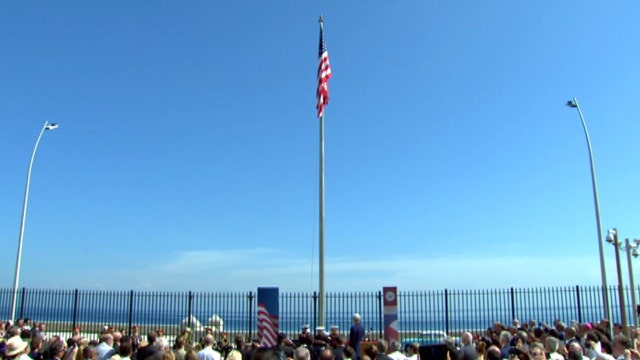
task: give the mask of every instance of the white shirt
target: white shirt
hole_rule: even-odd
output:
[[[207,346],[202,350],[198,352],[198,360],[221,360],[221,356],[219,352],[213,350],[211,346]]]
[[[406,356],[402,354],[402,353],[398,351],[394,351],[394,352],[388,354],[388,356],[394,360],[405,360],[406,358]]]

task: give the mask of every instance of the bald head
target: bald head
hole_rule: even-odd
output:
[[[473,338],[471,333],[470,332],[466,332],[462,334],[461,340],[463,344],[464,345],[468,345],[472,343]]]

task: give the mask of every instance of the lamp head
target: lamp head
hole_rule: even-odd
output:
[[[47,130],[54,130],[58,128],[58,124],[56,123],[51,123],[53,124],[49,124],[44,128]]]
[[[610,243],[614,243],[617,237],[617,231],[614,227],[613,229],[609,229],[608,232],[606,239],[607,242]]]
[[[631,255],[635,258],[637,258],[639,255],[638,249],[637,248],[633,248]]]
[[[566,102],[566,106],[574,108],[577,108],[577,105],[574,100],[569,100]]]

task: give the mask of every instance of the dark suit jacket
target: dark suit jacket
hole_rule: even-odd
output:
[[[364,337],[364,327],[359,323],[354,325],[350,328],[349,339],[349,345],[354,349],[356,354],[354,360],[359,360],[361,357],[360,348],[360,344]]]

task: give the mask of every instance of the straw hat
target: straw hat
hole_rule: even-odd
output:
[[[28,343],[20,338],[20,336],[14,336],[7,341],[6,345],[5,356],[9,357],[22,353],[28,347]]]

